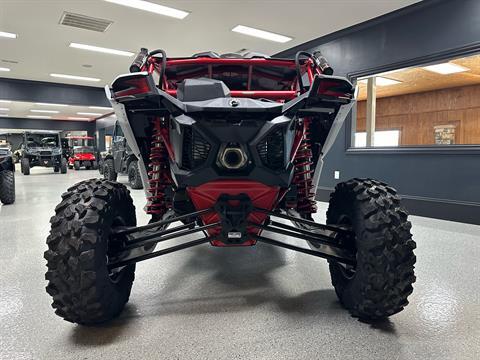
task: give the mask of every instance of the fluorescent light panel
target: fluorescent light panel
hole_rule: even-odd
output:
[[[90,118],[82,117],[69,117],[66,119],[73,120],[90,120]]]
[[[100,116],[104,114],[99,113],[83,112],[77,112],[78,115],[94,116]]]
[[[97,82],[101,80],[97,78],[86,77],[73,75],[63,74],[59,74],[53,73],[49,75],[52,77],[58,78],[62,78],[74,80],[88,81]]]
[[[402,83],[401,81],[396,80],[388,78],[377,76],[375,77],[376,81],[376,85],[379,86],[387,86],[394,85]],[[368,80],[369,79],[362,79],[358,81],[363,84],[367,84]]]
[[[9,115],[7,114],[0,114],[0,117],[9,117]]]
[[[171,17],[179,19],[182,19],[189,15],[189,12],[184,11],[169,7],[150,2],[141,0],[105,0],[105,1],[116,4],[134,8],[154,13]]]
[[[423,67],[423,69],[440,74],[445,75],[464,72],[468,71],[471,69],[452,63],[440,63],[442,64],[437,64]]]
[[[31,110],[30,111],[30,112],[39,113],[44,113],[57,114],[60,112],[56,110],[43,110],[33,109]]]
[[[62,107],[67,107],[70,105],[64,104],[48,103],[35,103],[35,105],[41,106],[45,106]]]
[[[51,116],[34,115],[33,115],[27,115],[28,118],[32,118],[45,119],[51,119]]]
[[[130,57],[134,55],[134,54],[135,53],[126,51],[107,48],[90,45],[77,43],[70,43],[69,47],[74,48],[80,49],[97,52],[110,54],[122,56]]]
[[[1,67],[0,66],[0,71],[7,72],[11,71],[10,70],[9,68]]]
[[[0,108],[0,111],[10,111],[10,109],[8,108]]]
[[[88,106],[89,109],[104,110],[114,110],[110,107],[107,107],[95,106]]]
[[[272,41],[281,43],[285,43],[292,40],[292,38],[287,36],[282,35],[266,31],[242,25],[238,25],[232,29],[233,32],[242,33],[242,34],[260,38]]]
[[[0,31],[0,37],[11,38],[17,38],[18,35],[13,33],[6,32]]]
[[[0,103],[10,103],[13,101],[7,100],[0,100]]]

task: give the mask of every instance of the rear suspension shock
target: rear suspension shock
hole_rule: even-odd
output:
[[[313,158],[309,131],[311,119],[305,118],[300,126],[303,126],[303,136],[294,161],[295,169],[293,181],[297,188],[297,211],[302,215],[310,215],[316,212],[317,208],[315,198],[315,194],[313,190],[313,171],[314,173],[312,157]]]
[[[153,130],[151,144],[149,169],[148,173],[149,181],[148,193],[151,195],[147,197],[147,213],[152,215],[156,218],[161,218],[170,206],[166,197],[166,189],[172,185],[172,181],[170,173],[168,154],[162,135],[162,131],[166,126],[166,120],[162,118],[156,118],[153,122]]]

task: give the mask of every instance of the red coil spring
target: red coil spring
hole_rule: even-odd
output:
[[[309,136],[310,120],[305,118],[303,121],[303,136],[294,160],[295,170],[293,182],[297,187],[297,211],[301,214],[311,214],[316,212],[317,208],[315,198],[315,194],[313,190],[313,168],[311,144]]]
[[[165,121],[157,117],[154,121],[154,125],[151,144],[150,159],[148,175],[149,179],[149,186],[148,191],[151,195],[147,197],[147,213],[161,217],[171,205],[167,201],[165,197],[165,189],[172,184],[172,180],[170,174],[168,155],[167,150],[162,137],[162,128],[165,127]]]

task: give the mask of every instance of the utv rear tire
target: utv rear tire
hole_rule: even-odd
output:
[[[112,181],[116,181],[118,176],[117,171],[116,173],[113,159],[108,159],[104,161],[104,172],[103,170],[104,179]]]
[[[128,180],[131,188],[134,189],[142,189],[143,187],[137,160],[131,161],[128,167]]]
[[[414,266],[416,259],[413,250],[416,246],[410,232],[411,224],[407,219],[408,214],[400,205],[400,199],[395,190],[383,183],[368,179],[354,179],[343,183],[339,183],[331,195],[329,208],[327,212],[327,225],[337,225],[350,226],[355,233],[355,243],[357,264],[353,270],[334,262],[330,262],[330,271],[333,285],[342,305],[348,309],[353,316],[363,319],[374,320],[384,318],[399,312],[408,304],[407,298],[413,291],[412,285],[415,281]]]
[[[30,175],[30,166],[29,159],[27,158],[22,158],[21,162],[21,166],[22,172],[24,175]]]
[[[9,170],[0,171],[0,202],[6,205],[14,203],[15,199],[15,181],[14,172]]]
[[[76,170],[80,170],[80,163],[79,161],[75,161],[74,164],[74,169]]]
[[[61,161],[61,165],[60,170],[62,174],[66,174],[67,172],[67,160],[64,158],[62,158]]]
[[[57,166],[54,166],[54,173],[58,173],[60,170],[61,169]]]
[[[115,245],[109,237],[117,226],[136,226],[135,208],[128,191],[124,185],[104,180],[93,179],[81,182],[70,188],[62,196],[62,201],[55,209],[56,214],[51,219],[51,231],[47,239],[48,249],[44,254],[48,269],[45,277],[48,281],[47,292],[53,299],[52,307],[56,309],[55,313],[68,321],[86,325],[98,324],[110,320],[119,315],[129,298],[134,277],[135,265],[129,265],[114,273],[107,270],[108,249]]]
[[[98,169],[98,165],[97,161],[93,161],[92,164],[92,168],[93,170],[97,170]]]

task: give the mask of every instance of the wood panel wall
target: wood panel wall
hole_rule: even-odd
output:
[[[455,144],[480,144],[480,85],[475,85],[447,89],[382,98],[377,99],[376,122],[376,130],[388,130],[397,129],[401,131],[400,145],[434,145],[434,127],[441,125],[456,125]],[[365,131],[366,111],[366,101],[359,101],[357,105],[357,132]]]

